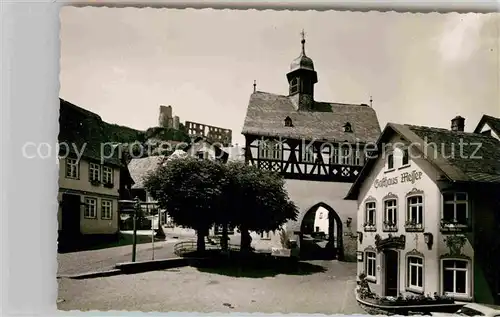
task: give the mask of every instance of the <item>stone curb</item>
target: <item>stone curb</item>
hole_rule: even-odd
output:
[[[168,269],[178,267],[189,266],[194,264],[203,259],[199,258],[185,258],[180,257],[176,258],[165,259],[144,261],[119,263],[115,265],[115,268],[120,270],[124,274],[132,274],[151,271]]]
[[[118,269],[112,269],[112,270],[93,272],[88,272],[79,274],[67,275],[58,275],[57,278],[61,278],[80,279],[85,279],[92,278],[105,277],[117,275],[122,274],[122,271]]]
[[[147,261],[129,262],[120,263],[116,264],[114,269],[96,272],[88,272],[80,274],[68,275],[58,275],[57,278],[82,279],[113,276],[124,274],[132,274],[166,269],[187,266],[194,265],[204,259],[198,258],[172,258],[168,259],[152,260]]]

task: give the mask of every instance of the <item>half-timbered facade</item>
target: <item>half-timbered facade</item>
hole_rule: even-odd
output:
[[[312,59],[305,55],[305,41],[303,37],[301,55],[292,62],[290,70],[286,75],[289,85],[288,94],[282,95],[254,90],[251,95],[242,132],[246,138],[245,151],[245,159],[247,163],[261,168],[279,172],[285,177],[288,191],[291,198],[301,208],[298,221],[288,224],[286,229],[295,233],[300,241],[305,229],[301,227],[302,220],[307,212],[319,206],[325,206],[329,210],[332,221],[336,221],[338,235],[334,238],[331,230],[330,234],[333,244],[341,248],[347,241],[342,240],[342,233],[349,234],[340,227],[345,226],[350,227],[348,220],[354,218],[356,211],[356,205],[343,202],[343,196],[360,173],[365,160],[364,149],[368,143],[375,142],[381,132],[376,113],[373,108],[365,104],[350,104],[314,101],[314,86],[319,81]],[[355,244],[349,248],[355,251]]]

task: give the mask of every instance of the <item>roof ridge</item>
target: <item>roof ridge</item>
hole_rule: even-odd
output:
[[[466,131],[454,131],[449,129],[437,127],[433,127],[417,125],[409,124],[402,124],[405,126],[412,128],[419,128],[431,130],[436,130],[441,132],[445,132],[449,133],[453,135],[460,135],[473,136],[487,138],[493,138],[489,135],[487,135],[479,133]],[[398,125],[394,123],[390,123],[396,125]]]

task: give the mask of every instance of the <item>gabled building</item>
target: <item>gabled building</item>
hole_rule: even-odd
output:
[[[500,303],[500,235],[500,141],[492,136],[482,133],[483,120],[474,133],[464,132],[465,119],[461,117],[452,119],[451,130],[430,127],[388,123],[377,142],[377,149],[364,167],[359,177],[350,189],[346,199],[355,200],[359,207],[357,215],[358,247],[358,274],[365,272],[372,291],[381,296],[397,296],[401,294],[437,294],[450,296],[460,301],[473,301],[485,303]]]
[[[315,85],[318,81],[318,76],[312,59],[305,54],[305,38],[301,39],[302,48],[300,55],[290,64],[290,71],[285,75],[289,85],[289,91],[284,95],[266,92],[257,91],[255,86],[250,98],[242,132],[245,137],[245,162],[260,168],[279,172],[285,177],[287,189],[290,197],[300,209],[298,220],[287,224],[287,231],[294,235],[300,246],[305,234],[310,234],[311,228],[302,220],[311,218],[319,207],[327,209],[330,223],[328,235],[332,253],[338,253],[342,259],[345,250],[350,259],[354,257],[356,244],[350,231],[355,222],[356,204],[342,200],[352,184],[358,176],[364,164],[365,156],[363,149],[364,144],[376,141],[380,134],[380,127],[375,110],[366,104],[350,104],[334,102],[318,102],[315,97]],[[273,235],[274,239],[279,247],[279,236]]]
[[[489,135],[498,139],[500,139],[500,118],[493,117],[488,115],[483,115],[479,123],[474,131],[476,133],[480,133],[484,134]]]
[[[91,238],[115,237],[119,231],[118,222],[118,200],[120,196],[120,188],[122,188],[121,194],[126,195],[126,190],[132,183],[126,167],[121,160],[118,149],[109,144],[105,146],[109,141],[105,132],[107,123],[103,122],[99,116],[60,98],[60,125],[59,140],[60,148],[59,169],[58,222],[59,242],[61,246]]]

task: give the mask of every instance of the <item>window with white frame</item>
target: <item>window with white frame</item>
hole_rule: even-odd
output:
[[[402,167],[407,166],[410,164],[409,161],[409,152],[408,148],[404,148],[406,149],[402,149],[402,160],[401,165]]]
[[[375,201],[365,202],[365,227],[371,227],[375,226],[376,220],[376,203]]]
[[[265,141],[261,140],[260,142],[259,140],[259,158],[269,158],[270,148],[269,141]]]
[[[302,157],[302,161],[311,163],[314,162],[314,152],[312,146],[304,146],[303,148]]]
[[[260,158],[271,159],[280,160],[281,158],[281,144],[277,142],[269,141],[260,141],[259,144],[259,156]]]
[[[346,146],[343,146],[342,149],[342,155],[341,160],[342,158],[342,164],[346,165],[350,165],[351,151],[350,147]]]
[[[111,167],[105,166],[103,168],[103,182],[106,184],[112,184],[113,182],[113,170]]]
[[[413,196],[407,197],[407,225],[412,226],[417,226],[422,227],[423,225],[423,196],[421,195],[417,195]]]
[[[99,164],[91,163],[89,165],[89,175],[90,181],[100,181],[100,166]]]
[[[335,146],[332,146],[331,151],[332,151],[331,158],[331,163],[334,164],[338,164],[339,162],[339,148]]]
[[[447,223],[452,223],[466,226],[468,223],[468,200],[467,193],[443,193],[443,220]]]
[[[112,215],[113,203],[111,200],[107,200],[103,199],[102,201],[101,199],[101,218],[104,219],[112,219]]]
[[[79,161],[76,159],[70,158],[66,158],[66,178],[72,178],[76,179],[79,178]]]
[[[424,276],[423,274],[424,264],[424,260],[422,257],[414,256],[407,256],[407,287],[412,290],[419,291],[423,291],[423,280]]]
[[[469,269],[468,271],[469,263],[467,260],[453,259],[442,259],[442,288],[444,295],[450,296],[467,297],[469,296]]]
[[[84,218],[88,218],[92,219],[97,218],[97,199],[93,198],[85,198],[85,203]]]
[[[376,278],[376,253],[371,251],[366,251],[365,254],[365,268],[366,276],[368,279],[375,280]]]
[[[396,226],[397,222],[397,199],[393,198],[395,199],[386,199],[384,202],[384,225],[388,227],[392,227]]]
[[[389,153],[391,154],[388,154],[387,159],[387,167],[389,170],[394,169],[394,157],[393,153]]]
[[[281,143],[275,142],[273,145],[273,147],[272,158],[276,160],[281,160],[282,156],[281,145]]]

